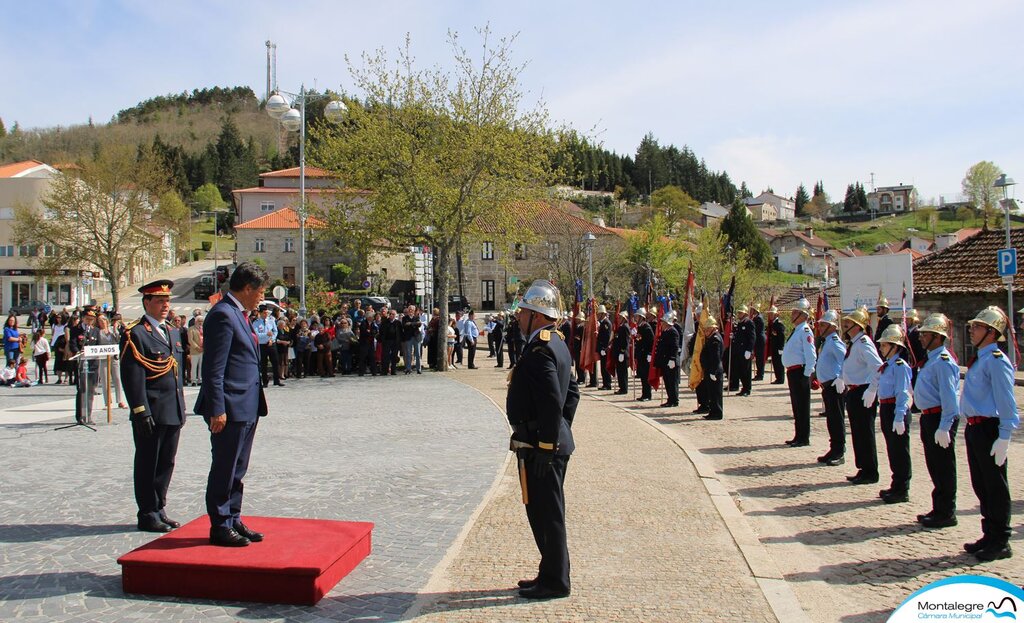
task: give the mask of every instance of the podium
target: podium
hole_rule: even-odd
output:
[[[76,423],[54,429],[59,430],[81,426],[94,431],[97,430],[87,423],[91,420],[92,408],[92,394],[96,387],[89,387],[89,363],[95,360],[106,359],[107,363],[105,372],[106,376],[105,383],[106,390],[107,420],[108,425],[112,423],[112,411],[110,399],[110,372],[112,359],[120,354],[119,344],[108,344],[104,345],[85,345],[83,350],[69,359],[77,360],[79,385],[76,389]]]

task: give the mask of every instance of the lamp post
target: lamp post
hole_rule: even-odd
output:
[[[1007,195],[1011,195],[1012,188],[1015,184],[1014,180],[1010,178],[1004,173],[997,178],[993,186],[1002,189],[1003,198],[1001,202],[1006,210],[1005,223],[1006,249],[1012,248],[1011,242],[1010,223],[1010,209],[1013,199]],[[1013,275],[1004,278],[1007,288],[1007,316],[1012,326],[1015,318],[1013,299]],[[1015,352],[1016,348],[1008,348],[1007,352],[1010,363],[1016,370]],[[1012,330],[1011,325],[1011,333],[1016,338],[1015,334]]]
[[[306,284],[306,238],[305,223],[307,216],[305,197],[305,150],[306,104],[308,100],[329,97],[329,95],[309,95],[302,84],[298,94],[279,90],[269,97],[266,106],[267,113],[279,121],[287,131],[299,131],[300,204],[298,212],[300,233],[300,247],[299,252],[300,268],[299,281],[300,302],[299,315],[304,318],[307,312],[305,292]],[[325,116],[332,121],[340,119],[345,113],[347,109],[343,102],[331,99],[325,107]],[[286,99],[285,95],[291,98],[291,103]]]
[[[593,277],[593,266],[592,255],[593,247],[597,238],[593,233],[588,231],[583,237],[583,241],[587,251],[589,271],[589,298],[594,298]]]

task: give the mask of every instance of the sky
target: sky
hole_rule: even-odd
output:
[[[980,160],[992,160],[1010,176],[1024,180],[1024,62],[1019,27],[1024,19],[1024,3],[1017,0],[773,0],[610,2],[602,0],[440,1],[194,1],[154,2],[91,0],[29,2],[0,0],[0,115],[8,129],[16,120],[23,129],[100,122],[149,97],[205,87],[247,85],[262,98],[266,86],[266,40],[276,43],[279,87],[297,92],[301,84],[355,93],[345,59],[382,48],[393,57],[408,35],[418,63],[452,66],[447,31],[456,31],[469,48],[479,41],[473,29],[487,24],[496,36],[515,36],[514,59],[527,64],[520,81],[529,101],[543,100],[553,118],[590,135],[608,149],[632,155],[643,136],[650,132],[663,144],[687,145],[714,170],[726,170],[737,185],[743,180],[755,194],[769,187],[786,196],[821,179],[833,200],[841,200],[848,183],[878,186],[915,183],[923,200],[956,197],[966,169]]]

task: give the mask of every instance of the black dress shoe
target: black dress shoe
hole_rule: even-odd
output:
[[[641,397],[637,399],[637,401],[642,402],[644,402],[652,400],[652,398],[650,397],[641,396]]]
[[[878,491],[878,497],[880,498],[884,498],[894,492],[894,491],[891,487],[889,488]]]
[[[746,397],[751,395],[749,391],[744,391],[746,392],[741,392],[737,394],[737,396],[742,397]]]
[[[881,497],[886,504],[904,503],[909,502],[909,494],[905,491],[892,491]]]
[[[832,456],[831,452],[829,452],[824,455],[820,456],[817,458],[817,462],[821,463],[825,463],[831,460]]]
[[[825,462],[825,465],[830,466],[839,466],[845,464],[845,459],[843,455],[839,455],[831,458]]]
[[[703,419],[708,420],[721,420],[724,418],[721,415],[715,416],[708,414],[703,417]]]
[[[276,382],[275,381],[274,386],[282,387],[286,386],[282,383],[280,382]]]
[[[798,441],[795,439],[791,439],[786,441],[785,440],[785,444],[790,445],[792,445]]]
[[[549,589],[541,585],[537,584],[531,587],[519,590],[519,595],[525,599],[541,600],[554,599],[568,597],[571,591],[560,591]]]
[[[181,526],[180,522],[173,520],[169,519],[162,511],[160,514],[160,520],[164,523],[175,529],[180,528]]]
[[[240,535],[248,539],[253,542],[260,542],[264,540],[264,535],[260,533],[251,530],[241,522],[237,522],[235,525],[235,531]]]
[[[948,515],[944,516],[934,515],[925,515],[920,517],[919,521],[924,527],[931,528],[939,528],[952,527],[958,525],[958,521],[955,515]]]
[[[851,484],[857,485],[876,484],[879,480],[878,476],[873,476],[859,475],[851,481],[850,480]]]
[[[789,445],[793,448],[803,447],[807,447],[810,445],[809,441],[795,441]]]
[[[988,562],[996,560],[1010,558],[1012,554],[1011,546],[1007,543],[997,544],[999,543],[993,543],[974,553],[977,559],[984,562]]]
[[[627,391],[623,391],[619,390],[621,391],[615,391],[614,394],[617,395],[624,395],[628,393]]]
[[[521,589],[531,588],[537,585],[538,581],[537,577],[532,579],[526,579],[518,581],[517,586]]]
[[[239,534],[236,530],[229,528],[211,528],[210,535],[210,544],[218,546],[231,547],[242,547],[250,545],[251,541],[247,538]]]
[[[704,414],[709,413],[709,408],[707,407],[699,407],[691,412],[694,414]]]
[[[862,471],[858,471],[857,473],[851,476],[847,476],[846,479],[851,482],[860,479],[863,475]]]
[[[138,530],[147,532],[158,533],[165,533],[169,532],[173,529],[172,526],[158,519],[154,519],[150,517],[138,519],[137,526]]]
[[[970,543],[965,543],[963,546],[964,551],[971,554],[974,554],[984,549],[989,545],[989,541],[987,537],[983,536],[982,538],[977,541]]]

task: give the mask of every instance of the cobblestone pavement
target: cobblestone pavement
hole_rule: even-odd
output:
[[[441,567],[417,606],[417,621],[777,621],[742,554],[691,463],[672,440],[645,422],[604,401],[586,395],[580,402],[573,428],[577,449],[569,463],[566,484],[568,538],[572,568],[573,593],[566,599],[535,603],[519,598],[513,589],[517,580],[536,575],[537,553],[527,523],[514,464],[509,464],[493,495],[445,565]],[[479,389],[500,404],[505,404],[505,373],[489,367],[478,372],[456,371],[454,377]]]
[[[669,427],[681,440],[711,464],[777,564],[808,614],[815,620],[854,622],[883,621],[911,592],[937,579],[960,574],[990,574],[1019,585],[1024,584],[1024,544],[1021,517],[1024,512],[1024,451],[1019,430],[1011,446],[1009,462],[1013,507],[1014,558],[983,565],[962,551],[962,544],[980,537],[979,507],[970,485],[961,427],[957,441],[959,527],[928,531],[916,524],[916,515],[930,510],[931,483],[925,467],[916,419],[911,428],[913,472],[910,504],[885,505],[877,496],[878,490],[888,487],[888,467],[881,432],[877,440],[881,480],[877,486],[850,486],[844,477],[855,472],[848,438],[846,466],[824,467],[815,461],[829,447],[824,418],[812,415],[812,446],[791,449],[782,442],[793,437],[793,426],[786,387],[757,382],[751,397],[725,397],[725,421],[709,422],[688,413],[696,406],[692,394],[684,392],[681,398],[682,409],[658,409],[658,395],[651,403],[635,403],[619,395],[606,398],[635,410]],[[822,410],[819,398],[812,402],[813,415]],[[1024,405],[1024,388],[1017,387],[1017,401]]]
[[[246,514],[375,521],[374,552],[314,608],[138,597],[122,594],[117,557],[155,537],[134,530],[135,512],[131,483],[132,446],[126,412],[116,412],[114,425],[101,425],[95,434],[82,428],[53,432],[54,422],[0,426],[0,621],[123,621],[149,618],[160,621],[315,620],[395,621],[409,607],[492,484],[506,457],[506,427],[503,414],[478,392],[437,374],[407,377],[289,381],[287,387],[268,390],[271,415],[261,420],[247,482]],[[209,463],[209,439],[202,420],[191,416],[183,432],[167,511],[182,522],[204,514],[203,495]],[[60,400],[64,392],[48,390],[42,400]]]

